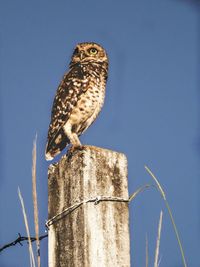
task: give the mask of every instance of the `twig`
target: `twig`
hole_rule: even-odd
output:
[[[0,248],[0,252],[1,252],[7,248],[8,248],[12,246],[16,246],[14,245],[21,244],[19,245],[23,246],[22,242],[27,241],[29,240],[29,238],[24,236],[22,236],[19,234],[18,233],[19,237],[17,239],[5,245]],[[39,238],[39,240],[41,240],[49,236],[47,235],[49,234],[44,234],[46,235],[41,235]],[[30,237],[30,240],[31,242],[35,242],[36,241],[36,237]]]

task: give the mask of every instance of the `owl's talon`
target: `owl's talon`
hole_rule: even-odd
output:
[[[79,151],[83,149],[84,146],[82,145],[75,145],[77,146],[73,145],[72,145],[70,149],[68,150],[72,153],[78,150],[79,150]]]
[[[84,146],[82,145],[77,145],[79,146],[75,145],[77,146],[72,145],[70,149],[68,151],[67,155],[68,159],[71,159],[72,157],[75,153],[84,149]]]

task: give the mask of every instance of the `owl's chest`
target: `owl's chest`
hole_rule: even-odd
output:
[[[99,79],[91,79],[88,85],[87,89],[80,97],[70,116],[70,120],[73,125],[75,124],[79,124],[86,121],[92,116],[95,114],[97,115],[99,112],[104,102],[105,92],[105,83],[103,80]]]

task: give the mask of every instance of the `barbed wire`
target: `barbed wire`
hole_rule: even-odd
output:
[[[64,217],[68,215],[76,209],[82,205],[90,202],[94,202],[94,206],[95,205],[99,204],[99,202],[106,201],[123,202],[129,202],[129,199],[125,199],[120,197],[116,197],[102,196],[98,196],[96,197],[95,197],[87,199],[81,201],[77,201],[76,203],[65,209],[61,212],[57,214],[47,221],[46,224],[47,229],[49,229],[49,226],[53,224]]]
[[[25,236],[21,236],[20,232],[19,234],[18,232],[18,238],[15,240],[1,247],[0,248],[0,252],[1,252],[7,248],[12,247],[10,246],[15,246],[17,244],[21,244],[19,245],[23,246],[22,242],[27,241],[28,241],[29,238]],[[47,234],[43,235],[42,234],[39,238],[39,240],[41,240],[47,237],[48,236],[48,232]],[[36,238],[34,237],[30,237],[31,242],[35,242],[36,240]]]
[[[104,201],[125,202],[130,203],[137,195],[153,185],[145,184],[147,185],[145,185],[141,187],[137,190],[127,199],[119,197],[99,196],[91,198],[81,201],[79,201],[69,207],[65,209],[60,213],[54,216],[46,222],[46,226],[48,230],[50,228],[48,227],[57,221],[68,215],[76,209],[85,203],[94,202],[94,205],[96,205],[103,201]],[[20,236],[22,235],[19,233],[18,234],[18,238],[15,240],[1,247],[0,248],[0,253],[7,248],[19,244],[22,246],[23,246],[22,242],[27,241],[28,241],[28,237],[24,236]],[[47,234],[39,236],[39,240],[41,240],[47,237],[48,237],[48,232]],[[36,237],[30,237],[31,242],[35,242],[36,241]]]

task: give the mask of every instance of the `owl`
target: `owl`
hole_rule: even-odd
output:
[[[108,72],[108,58],[106,52],[103,47],[96,43],[85,42],[77,45],[74,50],[69,67],[69,71],[64,76],[57,90],[52,109],[51,120],[49,127],[46,149],[45,155],[47,160],[51,160],[63,150],[67,145],[71,143],[73,147],[80,147],[81,143],[79,137],[94,121],[98,115],[103,105],[105,96],[105,90]]]

